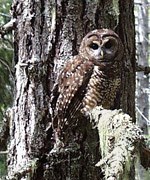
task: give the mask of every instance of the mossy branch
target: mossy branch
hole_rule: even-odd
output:
[[[131,176],[135,161],[136,158],[145,145],[145,141],[146,141],[143,135],[142,136],[142,132],[138,126],[132,123],[132,118],[128,115],[122,112],[122,110],[103,110],[99,107],[96,107],[90,114],[91,118],[96,124],[97,129],[98,129],[100,141],[100,149],[102,157],[102,159],[95,165],[98,166],[103,170],[105,175],[105,179],[110,180],[129,179],[133,179],[129,176]],[[150,157],[150,153],[149,153],[145,156]],[[148,168],[150,165],[150,163],[147,163]]]

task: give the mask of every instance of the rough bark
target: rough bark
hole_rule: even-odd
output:
[[[118,29],[119,27],[119,34],[122,39],[125,48],[124,61],[124,66],[122,72],[122,84],[121,93],[120,97],[121,97],[120,107],[118,108],[124,109],[122,110],[132,116],[134,123],[135,121],[135,48],[135,33],[134,14],[134,1],[130,0],[131,1],[120,1],[122,0],[119,1],[120,7],[120,19]]]
[[[9,152],[8,163],[8,179],[39,179],[50,180],[69,179],[73,180],[82,179],[97,180],[103,177],[100,168],[94,166],[100,158],[98,143],[98,133],[93,128],[89,120],[85,119],[81,119],[77,127],[75,128],[78,140],[76,144],[70,144],[70,148],[64,149],[64,151],[57,153],[49,153],[53,147],[52,136],[52,129],[46,127],[51,127],[51,121],[49,109],[49,101],[51,89],[58,73],[60,69],[72,55],[76,55],[81,40],[86,33],[96,28],[109,28],[114,29],[119,35],[123,42],[125,48],[124,65],[122,68],[122,86],[119,94],[118,93],[114,107],[118,108],[122,107],[124,111],[129,113],[134,118],[134,101],[135,79],[135,61],[134,57],[135,53],[134,34],[133,0],[125,1],[120,0],[92,1],[86,0],[82,1],[70,0],[53,1],[45,0],[32,1],[26,0],[22,1],[18,0],[14,0],[12,7],[12,17],[15,19],[16,27],[14,31],[14,59],[16,63],[16,92],[13,109],[14,113],[10,123],[10,143],[8,148]]]
[[[50,37],[49,26],[48,21],[46,21],[49,17],[49,13],[51,10],[46,11],[46,7],[50,8],[49,1],[44,2],[42,1],[14,1],[12,7],[12,12],[13,18],[17,19],[16,26],[14,33],[14,59],[16,63],[16,88],[15,99],[13,109],[14,113],[10,123],[10,143],[8,148],[9,152],[8,157],[8,179],[12,179],[19,176],[19,179],[25,179],[30,177],[30,172],[29,174],[30,167],[37,157],[42,156],[46,146],[44,139],[46,135],[45,131],[47,122],[49,121],[48,97],[50,84],[49,81],[51,69],[48,59],[49,59]],[[21,172],[26,172],[24,177],[20,176]]]

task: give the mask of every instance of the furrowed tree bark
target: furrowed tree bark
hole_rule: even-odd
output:
[[[121,38],[125,48],[124,59],[124,64],[122,68],[122,84],[121,89],[117,96],[114,106],[114,108],[121,108],[132,116],[135,122],[134,104],[135,80],[135,58],[134,27],[133,0],[125,1],[120,0],[116,1],[111,0],[101,1],[103,0],[95,1],[83,0],[85,1],[68,0],[54,1],[44,0],[32,1],[26,0],[24,1],[14,0],[12,7],[12,17],[15,21],[16,27],[14,31],[14,58],[16,65],[16,90],[13,111],[13,117],[10,123],[10,137],[8,163],[8,179],[19,179],[23,180],[28,179],[52,180],[67,179],[76,180],[80,179],[85,180],[96,180],[104,178],[100,168],[95,166],[100,158],[98,135],[97,129],[93,129],[91,122],[87,119],[80,119],[80,123],[75,127],[74,131],[77,136],[73,137],[69,147],[62,152],[54,153],[50,153],[53,147],[51,122],[49,101],[53,84],[62,66],[66,63],[69,58],[77,53],[81,40],[86,33],[97,28],[110,28],[115,30]],[[78,139],[77,143],[72,143],[75,137]]]
[[[36,162],[36,158],[43,156],[43,152],[46,147],[44,140],[46,136],[45,132],[47,121],[49,121],[48,96],[51,84],[49,82],[51,70],[50,64],[48,62],[50,51],[51,40],[50,33],[49,20],[47,20],[51,11],[49,3],[49,1],[45,1],[45,3],[42,1],[27,1],[14,1],[12,7],[12,14],[13,18],[17,20],[16,28],[14,32],[14,58],[16,65],[16,88],[15,99],[13,108],[14,114],[12,120],[10,123],[10,143],[8,148],[9,152],[8,157],[8,179],[18,178],[19,179],[26,179],[31,178],[31,171],[33,162]]]

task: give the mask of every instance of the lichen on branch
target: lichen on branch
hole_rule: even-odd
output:
[[[101,107],[96,107],[90,114],[90,118],[96,122],[96,126],[98,130],[99,134],[99,138],[100,148],[102,159],[95,165],[102,169],[105,175],[105,179],[114,180],[123,179],[125,178],[130,179],[129,177],[134,166],[135,160],[138,155],[140,148],[142,148],[141,144],[143,144],[145,140],[141,130],[136,124],[132,123],[132,119],[129,115],[122,112],[122,110],[109,110],[101,109]]]

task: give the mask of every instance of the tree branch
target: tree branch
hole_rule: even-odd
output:
[[[136,72],[140,72],[143,71],[145,75],[146,74],[149,74],[150,72],[150,67],[146,66],[138,65],[137,63],[136,68]]]
[[[7,31],[10,31],[14,29],[16,25],[16,19],[11,19],[8,23],[3,26],[0,27],[0,31],[1,37],[5,37],[3,36],[9,32]]]
[[[105,174],[105,179],[110,180],[116,180],[121,179],[123,178],[125,174],[130,176],[131,171],[133,168],[136,155],[138,155],[139,152],[136,150],[141,149],[138,151],[142,152],[143,157],[146,162],[146,166],[150,168],[150,152],[146,146],[145,139],[143,135],[142,136],[142,132],[138,126],[132,123],[132,120],[130,116],[124,113],[120,110],[101,110],[100,107],[96,107],[91,113],[90,116],[92,120],[94,119],[97,124],[96,126],[98,130],[99,134],[100,142],[100,147],[102,158],[96,165],[97,166],[101,167]],[[130,179],[129,177],[126,179]]]
[[[0,12],[0,15],[8,18],[11,18],[11,16],[7,14]]]

